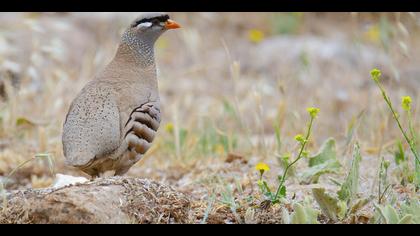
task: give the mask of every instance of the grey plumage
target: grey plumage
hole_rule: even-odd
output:
[[[148,13],[135,20],[124,33],[116,54],[114,58],[105,69],[86,85],[72,103],[65,121],[63,131],[63,148],[67,164],[77,167],[92,176],[96,176],[108,170],[114,170],[116,175],[121,175],[127,172],[131,166],[135,164],[150,147],[160,123],[160,104],[154,56],[154,44],[160,35],[168,29],[180,27],[174,22],[168,19],[167,15],[162,13]],[[138,22],[148,22],[142,24]]]

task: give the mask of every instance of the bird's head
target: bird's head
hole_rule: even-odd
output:
[[[164,13],[145,13],[133,21],[130,25],[126,32],[137,39],[146,42],[154,43],[159,37],[163,33],[170,29],[175,29],[180,28],[180,25],[174,21],[170,19],[169,15]]]

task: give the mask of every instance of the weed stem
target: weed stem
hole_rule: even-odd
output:
[[[398,126],[403,135],[410,147],[410,149],[412,152],[417,162],[417,164],[420,164],[419,156],[416,149],[415,150],[414,144],[412,139],[410,139],[405,131],[402,126],[398,116],[393,107],[389,97],[386,95],[386,91],[385,90],[379,82],[380,81],[375,81],[381,91],[383,97],[391,111],[395,120],[396,120]]]
[[[308,128],[305,138],[305,139],[301,144],[301,148],[299,152],[298,157],[291,163],[286,167],[275,195],[274,200],[275,201],[277,200],[280,194],[281,190],[284,185],[287,174],[289,169],[303,157],[303,152],[305,149],[307,143],[308,143],[311,132],[314,119],[314,118],[312,115],[309,123]]]

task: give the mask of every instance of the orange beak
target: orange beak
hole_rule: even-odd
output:
[[[165,29],[174,29],[181,28],[181,27],[178,23],[174,21],[169,19],[169,21],[168,19],[165,23]]]

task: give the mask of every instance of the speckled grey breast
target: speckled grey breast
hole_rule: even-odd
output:
[[[63,137],[63,144],[64,154],[66,158],[66,163],[73,166],[81,166],[85,165],[95,158],[99,158],[108,154],[118,148],[120,140],[120,126],[119,111],[116,102],[114,98],[112,89],[92,82],[86,86],[72,103],[64,124]]]

